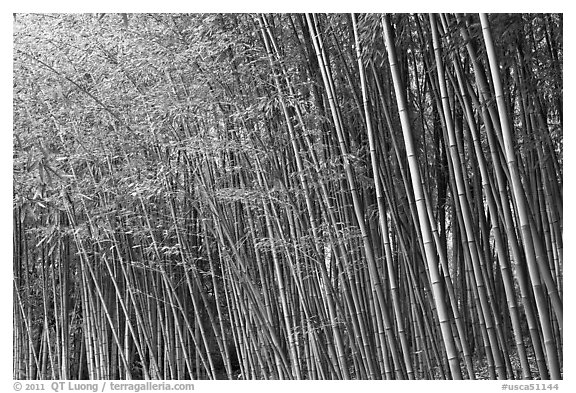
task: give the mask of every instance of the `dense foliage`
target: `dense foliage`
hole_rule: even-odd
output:
[[[562,123],[562,16],[554,14],[242,15],[119,14],[17,15],[14,21],[13,161],[14,179],[14,377],[21,379],[217,379],[317,379],[562,378]]]

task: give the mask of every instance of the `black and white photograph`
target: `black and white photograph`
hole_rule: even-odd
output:
[[[75,391],[156,390],[208,391],[210,384],[194,385],[196,381],[253,381],[379,381],[371,387],[383,392],[388,381],[494,380],[491,390],[560,390],[564,379],[564,283],[563,212],[563,81],[564,13],[541,12],[433,13],[388,13],[384,3],[378,13],[297,12],[127,13],[30,12],[12,14],[12,290],[12,372],[15,390]]]

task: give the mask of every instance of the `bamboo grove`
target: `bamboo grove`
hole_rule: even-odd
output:
[[[562,379],[563,367],[562,14],[230,14],[132,14],[18,15],[14,17],[13,164],[13,376],[22,379]]]

